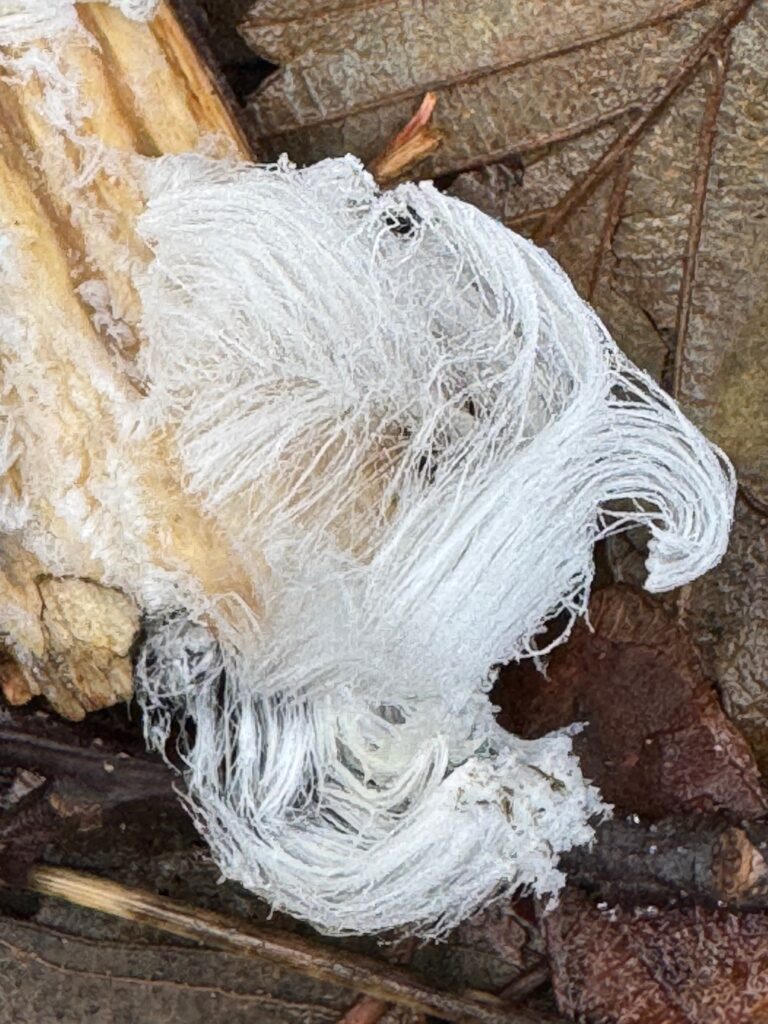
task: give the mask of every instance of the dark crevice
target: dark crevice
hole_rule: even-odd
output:
[[[278,66],[262,58],[252,56],[243,60],[238,60],[222,63],[222,70],[236,99],[241,105],[245,105],[248,99],[268,77],[278,70]]]
[[[192,12],[197,29],[203,35],[237,102],[244,107],[249,96],[272,74],[278,70],[278,66],[254,53],[239,34],[236,27],[253,4],[253,0],[197,0],[193,3],[186,0],[185,7]]]

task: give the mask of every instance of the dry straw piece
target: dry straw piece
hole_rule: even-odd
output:
[[[31,239],[2,223],[0,336],[5,376],[6,466],[15,486],[7,486],[1,521],[55,575],[87,576],[128,593],[144,611],[147,637],[135,669],[148,743],[161,751],[174,734],[184,761],[189,806],[223,873],[329,933],[372,932],[396,927],[436,935],[517,886],[552,895],[562,884],[558,853],[587,840],[605,806],[582,776],[566,731],[529,743],[500,729],[488,697],[497,664],[545,654],[542,631],[559,616],[559,643],[586,608],[597,539],[640,523],[651,532],[647,588],[658,592],[683,584],[716,564],[726,547],[736,486],[731,468],[659,387],[625,358],[552,258],[475,209],[422,183],[384,193],[351,156],[298,170],[285,160],[267,168],[199,152],[140,159],[90,138],[76,76],[68,76],[66,42],[14,50],[7,65],[45,82],[47,117],[62,145],[62,168],[76,150],[81,171],[68,196],[68,215],[81,231],[103,232],[106,269],[85,283],[90,323],[53,304]],[[109,223],[88,204],[98,176],[129,192],[136,215]],[[22,8],[35,17],[40,5],[16,3],[15,14],[0,14],[0,42],[6,43]],[[77,356],[94,331],[107,341],[91,362]]]

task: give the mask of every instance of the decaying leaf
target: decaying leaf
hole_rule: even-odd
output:
[[[502,705],[502,722],[529,738],[575,722],[587,722],[585,729],[574,741],[585,775],[597,783],[606,800],[614,804],[619,812],[639,814],[653,818],[690,812],[725,811],[748,817],[760,816],[767,809],[755,762],[744,739],[723,713],[714,690],[704,674],[696,648],[671,615],[650,597],[621,585],[598,592],[590,604],[589,618],[594,632],[585,624],[578,624],[569,642],[552,654],[545,678],[530,664],[508,669],[502,676],[493,698]]]
[[[687,619],[691,631],[704,646],[712,675],[717,679],[726,710],[749,740],[764,774],[768,772],[768,601],[768,524],[763,514],[742,500],[738,505],[738,513],[726,556],[716,572],[700,580],[691,590]]]
[[[302,163],[352,150],[367,159],[407,119],[416,101],[429,89],[439,97],[433,123],[442,136],[441,148],[416,170],[549,246],[631,357],[665,382],[698,424],[729,453],[737,467],[745,499],[739,506],[731,551],[721,568],[689,588],[682,602],[692,632],[704,643],[730,712],[745,729],[765,771],[768,767],[766,607],[768,588],[765,518],[767,501],[768,347],[764,325],[768,289],[767,146],[768,6],[753,0],[703,0],[606,4],[596,0],[573,0],[547,8],[527,1],[389,0],[371,5],[363,0],[260,0],[243,22],[242,31],[254,50],[281,66],[251,99],[250,106],[265,157],[286,151]]]
[[[624,2],[607,5],[591,0],[574,0],[558,6],[556,18],[529,0],[486,0],[473,4],[458,0],[371,3],[349,0],[315,3],[310,0],[265,0],[255,3],[241,30],[254,50],[282,67],[253,98],[252,109],[262,146],[271,155],[284,149],[303,162],[350,150],[367,159],[410,115],[412,106],[430,89],[439,96],[436,126],[446,132],[443,146],[424,169],[424,176],[443,175],[498,161],[512,153],[532,153],[553,142],[581,135],[595,123],[607,123],[628,112],[678,65],[688,51],[729,9],[727,2],[704,4],[697,0]]]
[[[440,149],[418,169],[421,177],[458,175],[453,190],[517,227],[544,238],[630,350],[658,372],[671,360],[679,394],[732,453],[755,489],[767,466],[757,421],[768,407],[761,376],[751,370],[766,357],[751,345],[760,338],[766,244],[764,183],[768,159],[763,143],[768,106],[762,86],[766,73],[766,9],[747,0],[688,0],[606,4],[593,0],[568,0],[553,16],[527,0],[468,4],[461,0],[362,3],[357,0],[316,3],[261,0],[241,27],[252,48],[282,66],[252,98],[251,109],[265,156],[284,151],[303,163],[352,150],[366,159],[406,120],[415,102],[429,89],[439,97],[434,122],[444,139]],[[524,180],[505,163],[513,156],[523,160]]]
[[[544,919],[557,999],[561,1011],[573,1019],[628,1024],[748,1024],[763,1024],[768,1018],[768,919],[764,914],[737,914],[697,907],[660,910],[656,908],[628,911],[595,904],[576,890],[570,890],[557,908]]]
[[[7,1024],[56,1024],[85,1019],[97,1024],[133,1024],[137,1021],[194,1024],[331,1024],[339,1020],[349,996],[344,992],[311,980],[298,979],[267,965],[249,964],[245,971],[239,958],[207,949],[150,941],[125,928],[124,934],[112,934],[97,922],[83,922],[83,914],[58,915],[65,932],[49,925],[4,919],[0,943],[0,969],[3,981],[0,1021]]]

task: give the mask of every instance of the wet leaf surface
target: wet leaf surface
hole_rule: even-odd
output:
[[[605,799],[615,805],[617,812],[656,818],[683,813],[725,811],[736,816],[757,817],[766,811],[766,800],[751,751],[739,732],[725,716],[710,681],[706,677],[696,648],[670,612],[646,595],[621,585],[597,592],[590,604],[589,617],[594,633],[586,623],[578,623],[568,643],[555,651],[548,663],[546,678],[530,663],[504,670],[492,698],[502,707],[501,722],[514,731],[530,738],[577,721],[588,723],[574,741],[585,775],[597,783]]]

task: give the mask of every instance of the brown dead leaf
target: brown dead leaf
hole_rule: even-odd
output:
[[[252,98],[250,107],[265,157],[284,151],[302,163],[351,151],[368,160],[408,118],[415,103],[430,89],[439,98],[433,124],[443,137],[441,148],[418,169],[420,177],[458,175],[453,190],[518,228],[547,242],[631,353],[659,374],[666,367],[671,383],[694,416],[737,459],[745,484],[766,498],[761,477],[767,472],[768,375],[753,372],[767,357],[758,346],[766,300],[766,200],[768,102],[764,85],[768,73],[767,8],[753,0],[647,0],[606,4],[596,0],[573,0],[547,8],[527,0],[440,0],[426,5],[422,0],[330,0],[260,0],[243,23],[242,32],[254,50],[282,66]],[[513,156],[523,160],[526,175],[521,186],[506,163]]]
[[[722,693],[725,709],[750,741],[764,775],[768,773],[768,534],[766,518],[741,500],[728,552],[718,570],[699,581],[692,589],[687,614],[688,626],[708,653],[708,666]]]
[[[145,940],[127,928],[113,934],[79,914],[58,912],[63,929],[7,917],[0,918],[0,963],[4,991],[0,1000],[0,1024],[74,1024],[85,1019],[94,1024],[171,1024],[337,1024],[348,994],[310,980],[298,979],[269,965],[249,964],[245,971],[240,958],[213,950]]]
[[[768,916],[760,913],[733,914],[720,910],[707,910],[700,907],[628,911],[595,904],[577,890],[570,890],[544,921],[558,1007],[572,1019],[621,1024],[764,1024],[768,1019]]]
[[[731,551],[722,567],[686,591],[680,606],[693,633],[704,644],[730,713],[749,735],[764,771],[768,772],[768,539],[768,339],[764,327],[768,297],[768,44],[768,5],[762,0],[573,0],[547,5],[521,0],[263,0],[254,4],[241,29],[252,48],[280,66],[251,99],[250,108],[266,158],[284,151],[302,163],[351,151],[368,160],[407,119],[421,96],[430,89],[438,98],[433,127],[442,134],[442,146],[416,170],[519,230],[545,242],[607,324],[626,352],[674,391],[687,413],[735,460],[742,489]]]
[[[280,72],[267,80],[253,99],[252,109],[263,150],[271,155],[285,149],[302,162],[351,151],[367,159],[406,121],[414,104],[430,89],[438,95],[437,127],[446,133],[443,145],[423,174],[442,175],[492,163],[512,153],[531,152],[560,139],[573,137],[624,115],[678,66],[691,46],[729,10],[728,3],[705,4],[698,0],[643,0],[606,4],[591,0],[572,0],[548,10],[530,0],[483,0],[471,4],[463,0],[384,0],[375,4],[367,0],[260,0],[240,28],[253,50],[282,67]]]
[[[492,698],[502,706],[501,722],[517,733],[530,738],[579,720],[589,724],[574,741],[585,775],[597,783],[605,798],[621,812],[656,818],[687,813],[723,811],[746,817],[758,817],[766,811],[766,801],[752,754],[740,733],[726,718],[705,675],[695,647],[673,617],[655,601],[627,587],[617,586],[595,594],[588,612],[594,633],[584,624],[577,625],[569,642],[552,654],[545,679],[530,663],[505,670]]]

